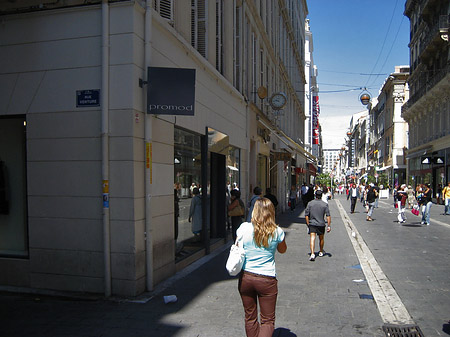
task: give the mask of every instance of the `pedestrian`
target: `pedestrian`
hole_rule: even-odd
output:
[[[357,188],[355,183],[353,183],[347,195],[347,201],[350,197],[351,203],[351,213],[353,214],[355,210],[356,203],[360,195],[359,190],[359,188]]]
[[[306,208],[308,202],[307,197],[307,193],[309,188],[306,183],[307,182],[303,182],[303,184],[301,188],[301,197],[304,207]]]
[[[231,226],[233,241],[236,241],[236,232],[239,227],[243,221],[243,217],[245,216],[245,206],[243,202],[240,198],[241,192],[238,190],[233,189],[231,192],[230,205],[228,206],[228,210],[231,220]]]
[[[273,204],[276,212],[278,203],[278,201],[275,195],[272,194],[271,189],[272,188],[266,188],[266,195],[265,193],[264,197],[270,200]]]
[[[316,235],[320,236],[319,237],[319,257],[323,257],[325,255],[324,246],[324,242],[325,226],[327,232],[331,232],[331,218],[328,203],[322,202],[322,196],[323,194],[321,190],[317,190],[315,193],[316,199],[308,203],[308,205],[305,211],[305,217],[306,223],[308,227],[308,232],[310,236],[310,249],[311,251],[309,260],[314,262],[316,257],[315,252],[315,243]],[[326,226],[324,218],[326,215],[327,221],[327,226]]]
[[[397,192],[397,198],[396,203],[397,201],[398,215],[398,221],[399,223],[403,223],[406,221],[405,210],[406,203],[408,198],[407,191],[405,191],[406,185],[401,185]]]
[[[275,263],[275,252],[277,251],[282,254],[286,252],[287,248],[285,240],[285,234],[281,228],[275,224],[275,211],[272,202],[266,198],[260,197],[255,202],[251,222],[244,222],[237,231],[238,238],[242,238],[242,242],[245,253],[245,261],[239,279],[238,289],[242,300],[245,316],[245,328],[247,337],[268,337],[273,335],[275,323],[275,314],[278,291]],[[260,311],[258,322],[258,303]]]
[[[322,201],[326,202],[328,205],[328,200],[332,199],[331,198],[331,194],[327,186],[324,186],[322,190]]]
[[[254,204],[259,197],[261,197],[262,191],[262,190],[260,187],[256,186],[253,190],[253,195],[248,204],[247,222],[249,222],[251,221]]]
[[[444,186],[444,188],[442,192],[442,196],[444,200],[444,204],[445,206],[444,211],[444,215],[450,215],[450,180],[445,188]]]
[[[376,196],[374,208],[378,208],[379,206],[378,207],[379,197],[380,187],[379,187],[377,182],[375,182],[374,187],[377,193],[376,192]]]
[[[422,188],[423,192],[423,196],[420,198],[419,205],[421,205],[422,217],[421,224],[431,225],[430,224],[430,212],[432,204],[432,192],[431,188],[429,184],[425,184]]]
[[[310,185],[306,194],[306,198],[307,202],[308,203],[314,199],[314,185],[310,184]]]
[[[190,223],[192,219],[192,224],[191,229],[196,239],[196,241],[200,241],[200,236],[202,229],[202,202],[200,194],[199,188],[195,187],[194,189],[193,187],[193,198],[192,198],[189,212],[189,216],[188,220]]]
[[[289,197],[290,209],[291,211],[295,211],[294,210],[296,206],[297,193],[296,186],[294,185],[292,185],[289,193]]]
[[[436,197],[437,201],[437,205],[440,205],[441,204],[442,192],[442,185],[440,184],[438,184],[437,188]]]
[[[368,211],[366,221],[373,221],[372,216],[374,208],[376,198],[378,194],[375,188],[374,189],[374,184],[370,184],[366,189],[366,204],[368,208]]]
[[[408,207],[409,208],[413,208],[416,203],[415,193],[414,190],[411,185],[408,185],[406,192],[408,197],[407,199]]]

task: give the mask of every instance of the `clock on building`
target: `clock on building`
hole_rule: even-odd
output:
[[[274,110],[279,110],[283,108],[286,105],[287,101],[287,95],[282,92],[277,92],[279,93],[274,93],[271,97],[270,96],[269,103]]]

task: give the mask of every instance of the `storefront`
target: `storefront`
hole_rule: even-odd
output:
[[[430,184],[433,191],[433,195],[434,197],[439,186],[444,187],[450,179],[450,148],[443,149],[438,151],[434,151],[430,148],[413,153],[408,156],[408,171],[409,183],[414,187],[420,184]]]
[[[175,126],[174,135],[174,204],[175,262],[180,262],[190,257],[196,253],[204,251],[209,252],[212,245],[221,240],[226,238],[226,222],[227,218],[226,205],[226,189],[239,189],[240,183],[240,149],[229,145],[229,136],[208,127],[206,134],[201,135]]]

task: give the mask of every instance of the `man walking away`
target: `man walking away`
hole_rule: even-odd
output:
[[[266,188],[266,195],[265,193],[264,197],[270,200],[274,206],[276,212],[277,209],[278,201],[276,197],[276,196],[271,193],[271,188]]]
[[[247,222],[251,222],[252,214],[254,206],[255,203],[257,199],[261,197],[262,193],[262,189],[260,187],[256,186],[253,190],[254,195],[252,197],[248,204],[248,211],[247,218]]]
[[[320,246],[319,257],[325,256],[324,246],[325,222],[324,218],[326,215],[327,221],[327,232],[331,232],[331,218],[328,204],[321,200],[323,194],[321,190],[317,190],[315,193],[316,199],[308,203],[307,207],[305,211],[305,219],[309,230],[310,240],[310,246],[311,252],[309,260],[314,261],[316,256],[315,255],[315,243],[316,235],[320,236],[319,237],[319,244]]]
[[[350,187],[349,192],[347,196],[347,201],[350,197],[351,199],[351,213],[354,213],[356,203],[359,198],[360,194],[359,192],[359,188],[357,188],[355,183],[353,183],[351,189]]]

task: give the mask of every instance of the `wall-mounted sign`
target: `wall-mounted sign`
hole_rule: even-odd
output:
[[[312,136],[313,134],[312,144],[319,144],[319,116],[320,112],[319,101],[319,96],[315,95],[314,94],[313,99],[312,118],[313,116],[312,123],[312,129],[313,127]]]
[[[291,154],[287,152],[273,152],[273,156],[275,161],[290,161],[291,157]]]
[[[195,69],[172,68],[150,67],[148,69],[147,98],[147,114],[178,115],[194,115],[195,91]]]
[[[89,107],[100,106],[100,90],[98,89],[94,89],[90,90],[77,90],[76,93],[76,107]]]

